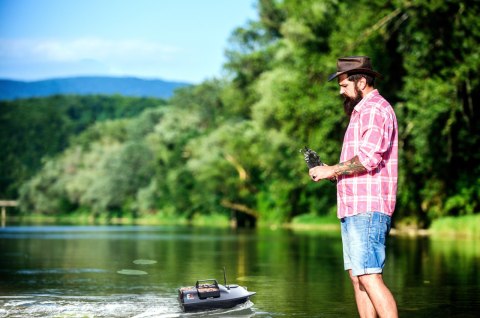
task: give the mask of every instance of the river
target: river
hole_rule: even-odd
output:
[[[297,232],[286,230],[242,230],[161,226],[9,226],[0,229],[0,317],[272,317],[358,317],[349,279],[343,269],[340,237],[338,232]],[[465,239],[391,236],[388,241],[387,258],[384,278],[396,298],[401,317],[477,317],[480,310],[480,245],[478,241]],[[258,293],[247,303],[232,309],[189,314],[183,313],[177,299],[177,288],[192,285],[199,279],[217,278],[223,284],[223,267],[226,267],[228,283],[236,283]]]

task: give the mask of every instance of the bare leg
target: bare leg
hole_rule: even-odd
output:
[[[383,281],[382,274],[368,274],[366,275],[358,276],[359,284],[365,290],[368,295],[369,300],[370,300],[379,316],[382,318],[397,318],[398,316],[397,306],[394,298],[392,294]]]
[[[358,310],[360,317],[363,318],[377,317],[376,313],[375,308],[366,291],[362,285],[360,284],[359,277],[353,276],[351,270],[349,270],[350,277],[352,281],[353,286]]]

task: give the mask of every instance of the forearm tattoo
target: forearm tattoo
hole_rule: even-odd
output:
[[[335,174],[338,176],[343,175],[341,176],[356,174],[362,173],[367,171],[365,167],[361,164],[359,159],[357,155],[351,159],[344,162],[338,164],[336,169],[335,170]]]

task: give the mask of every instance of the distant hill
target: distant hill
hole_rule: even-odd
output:
[[[35,81],[18,81],[14,80],[0,79],[0,100],[10,100],[34,97],[43,97],[61,94],[89,95],[93,94],[112,95],[117,94],[125,96],[140,97],[169,98],[175,89],[191,85],[191,84],[183,82],[176,82],[160,80],[149,80],[130,77],[79,77],[63,78]]]

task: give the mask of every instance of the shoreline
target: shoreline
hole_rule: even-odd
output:
[[[232,225],[228,218],[217,215],[194,217],[191,221],[184,218],[163,218],[156,215],[149,217],[133,218],[129,217],[93,218],[89,215],[75,215],[50,216],[40,215],[18,216],[9,216],[5,223],[1,227],[23,225],[27,226],[44,225],[107,225],[174,226],[211,227],[222,228],[232,228]],[[390,236],[413,237],[422,237],[439,236],[459,238],[476,238],[480,237],[480,214],[457,217],[447,217],[436,220],[431,224],[430,228],[424,229],[411,226],[403,226],[396,228],[392,228],[390,232]],[[256,228],[267,228],[272,230],[283,229],[301,232],[340,232],[340,227],[335,219],[327,218],[321,218],[313,222],[300,222],[297,220],[288,223],[280,224],[267,224],[259,222]]]

